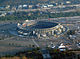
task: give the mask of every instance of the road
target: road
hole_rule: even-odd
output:
[[[27,46],[29,48],[29,47],[32,47],[32,45],[36,45],[37,47],[41,47],[42,49],[43,47],[50,45],[51,42],[54,43],[54,45],[56,45],[59,44],[60,42],[66,42],[67,43],[67,42],[71,42],[69,40],[65,39],[66,37],[63,38],[61,37],[60,38],[54,38],[53,36],[52,38],[46,39],[45,38],[39,39],[38,38],[31,38],[31,37],[19,37],[19,36],[13,35],[8,31],[12,29],[15,30],[16,27],[16,23],[12,23],[11,25],[10,23],[7,23],[6,22],[2,24],[2,23],[0,23],[0,39],[2,40],[0,41],[0,52],[3,53],[8,51],[13,51],[14,50],[15,52],[18,51],[22,50],[22,49],[26,49]],[[73,24],[73,26],[68,26],[68,27],[73,28],[74,27],[75,28],[75,25],[77,21],[80,21],[80,16],[77,16],[77,17],[66,17],[67,18],[63,17],[63,18],[55,18],[51,20],[52,22],[59,22],[59,23],[63,24],[63,23],[66,23],[66,20],[69,21],[67,22],[68,23],[68,22],[71,22],[72,23],[71,21],[74,21],[75,23]],[[80,36],[79,34],[76,40],[79,40],[80,43],[80,40],[79,39],[80,37],[79,36]],[[65,22],[62,23],[61,21],[64,21],[65,20]],[[13,21],[16,22],[16,21]],[[44,20],[44,19],[43,20]],[[67,26],[67,25],[66,25]],[[79,38],[78,37],[79,37]],[[16,50],[16,51],[15,50]]]
[[[32,40],[37,47],[41,47],[37,44],[37,41],[36,43],[34,39],[32,39]]]

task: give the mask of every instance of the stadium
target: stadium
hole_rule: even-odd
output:
[[[39,38],[44,37],[48,37],[57,35],[57,36],[66,31],[66,28],[62,25],[61,24],[48,21],[39,21],[31,20],[27,20],[22,23],[23,24],[19,23],[17,25],[17,30],[18,34],[26,36],[34,36]]]

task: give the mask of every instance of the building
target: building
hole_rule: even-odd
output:
[[[18,23],[17,27],[19,28],[17,28],[18,34],[30,36],[35,36],[39,38],[44,37],[57,36],[65,32],[66,30],[66,28],[62,25],[61,24],[48,21],[41,21],[29,20],[25,20],[27,21],[23,21],[25,22],[21,24]]]
[[[61,45],[59,47],[60,51],[66,51],[66,47],[62,42]]]

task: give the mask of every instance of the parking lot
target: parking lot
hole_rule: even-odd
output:
[[[44,39],[46,38],[40,38],[42,39],[31,37],[26,37],[28,36],[24,37],[19,37],[21,36],[11,34],[9,30],[15,30],[16,28],[16,26],[19,21],[15,22],[17,21],[11,22],[13,21],[7,22],[3,21],[5,22],[0,22],[0,54],[4,55],[5,53],[6,52],[11,53],[13,51],[14,52],[15,50],[15,52],[27,49],[28,48],[34,47],[33,46],[33,44],[36,48],[38,46],[42,48],[50,45],[51,43],[51,42],[55,45],[57,45],[63,42],[66,42],[67,44],[67,42],[72,44],[73,43],[70,39],[69,41],[65,35],[64,35],[57,38],[53,37],[49,38]],[[76,21],[79,21],[80,19],[80,17],[74,18],[76,17],[71,18],[73,17],[69,18],[71,17],[67,18],[66,19],[64,22],[64,20],[65,18],[59,18],[58,20],[58,18],[54,20],[53,18],[51,21],[56,22],[58,22],[62,24],[70,29],[76,29],[74,28],[78,25],[76,25]],[[77,40],[79,44],[80,40],[79,37],[80,39],[80,35],[76,33],[77,38],[75,38],[77,39],[73,41],[77,42]],[[71,25],[66,25],[68,24],[73,24]],[[67,22],[65,21],[67,20]],[[63,24],[62,22],[63,20]],[[74,45],[75,47],[75,44]]]

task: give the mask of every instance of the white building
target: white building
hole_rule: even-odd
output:
[[[66,45],[65,47],[63,43],[62,42],[58,48],[61,50],[59,51],[66,51]]]
[[[53,7],[52,3],[51,5],[46,5],[49,7]]]

